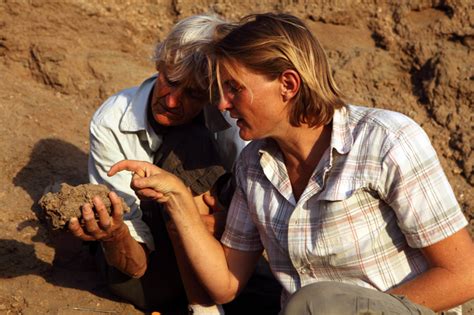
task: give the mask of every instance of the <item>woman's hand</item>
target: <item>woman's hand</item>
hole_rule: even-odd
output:
[[[142,161],[124,160],[113,165],[109,171],[107,176],[112,176],[121,171],[127,170],[134,173],[131,182],[131,187],[140,199],[151,199],[163,203],[167,203],[172,195],[178,195],[184,193],[188,193],[188,189],[180,179],[174,175],[150,163]]]

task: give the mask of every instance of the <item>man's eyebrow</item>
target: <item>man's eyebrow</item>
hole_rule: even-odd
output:
[[[169,79],[168,72],[167,70],[163,70],[159,73],[164,76],[165,81],[167,81],[167,83],[175,85],[180,85],[180,81],[174,81]]]

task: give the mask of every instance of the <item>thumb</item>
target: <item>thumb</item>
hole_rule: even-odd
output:
[[[224,210],[223,206],[220,204],[217,198],[210,194],[204,194],[203,196],[203,200],[206,205],[213,211],[210,212],[218,212]]]

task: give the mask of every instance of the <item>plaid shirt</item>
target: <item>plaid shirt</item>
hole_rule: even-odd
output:
[[[430,268],[420,249],[444,239],[463,228],[467,223],[427,136],[421,128],[409,118],[399,113],[350,105],[335,112],[332,124],[331,145],[316,168],[299,200],[295,201],[282,154],[275,142],[269,139],[254,141],[245,148],[236,165],[237,189],[230,207],[226,229],[221,241],[226,246],[242,251],[267,250],[272,271],[283,287],[282,304],[288,295],[308,284],[320,281],[338,281],[385,291],[415,277]]]

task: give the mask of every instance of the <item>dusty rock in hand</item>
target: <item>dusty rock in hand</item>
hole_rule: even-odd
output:
[[[93,205],[92,200],[94,196],[99,196],[106,207],[109,214],[112,212],[111,203],[108,197],[109,190],[107,186],[103,185],[89,184],[84,184],[76,186],[72,186],[65,183],[61,183],[58,189],[58,185],[52,188],[39,200],[39,204],[42,209],[51,229],[55,230],[67,228],[67,224],[71,217],[78,217],[82,224],[82,216],[81,212],[82,206],[86,203]],[[122,199],[123,212],[129,212],[130,210],[128,206]]]

